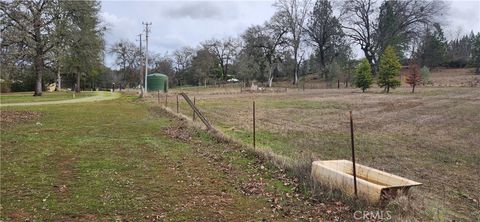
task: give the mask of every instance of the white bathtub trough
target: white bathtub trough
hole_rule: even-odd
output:
[[[395,197],[399,191],[406,192],[413,186],[422,185],[420,183],[369,167],[358,164],[356,164],[357,186],[357,192],[359,197],[369,201],[369,202],[376,203],[383,199]],[[353,196],[354,194],[354,189],[353,166],[352,162],[347,160],[331,160],[327,161],[314,161],[312,164],[312,177],[318,182],[333,188],[338,188],[348,195]]]

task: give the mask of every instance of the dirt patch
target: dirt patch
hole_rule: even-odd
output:
[[[19,209],[14,211],[10,214],[10,219],[13,221],[30,221],[31,219],[31,214],[27,212],[23,209]]]
[[[168,127],[166,127],[164,128],[164,132],[170,137],[176,139],[178,139],[182,141],[190,141],[192,138],[191,133],[185,123],[183,123],[183,120],[179,120],[178,122]]]
[[[0,114],[0,123],[3,125],[12,125],[16,123],[24,122],[26,121],[39,119],[41,115],[37,112],[31,111],[1,111]]]

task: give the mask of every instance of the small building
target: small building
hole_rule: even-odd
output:
[[[168,90],[168,76],[164,74],[158,73],[147,74],[147,91],[151,92],[152,91],[158,91],[167,92]]]

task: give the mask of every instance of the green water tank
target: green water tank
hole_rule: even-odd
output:
[[[167,92],[168,88],[168,76],[160,73],[153,73],[147,75],[147,91],[158,91]]]

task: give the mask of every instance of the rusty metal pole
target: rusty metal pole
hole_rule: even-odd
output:
[[[255,133],[256,134],[255,130],[256,126],[255,127],[256,119],[256,113],[255,115],[256,110],[255,105],[255,101],[253,101],[253,146],[255,150],[256,146],[256,139],[255,135],[256,137]]]
[[[195,112],[193,109],[193,115],[192,120],[195,121],[196,115],[195,117]],[[193,99],[193,105],[195,105],[196,101],[195,96]]]
[[[176,110],[178,114],[179,112],[179,104],[178,93],[176,96]]]
[[[358,197],[357,190],[356,173],[355,155],[354,142],[354,131],[353,124],[352,111],[349,112],[350,116],[350,122],[351,140],[352,155],[353,169],[354,185],[354,189],[355,197]]]

